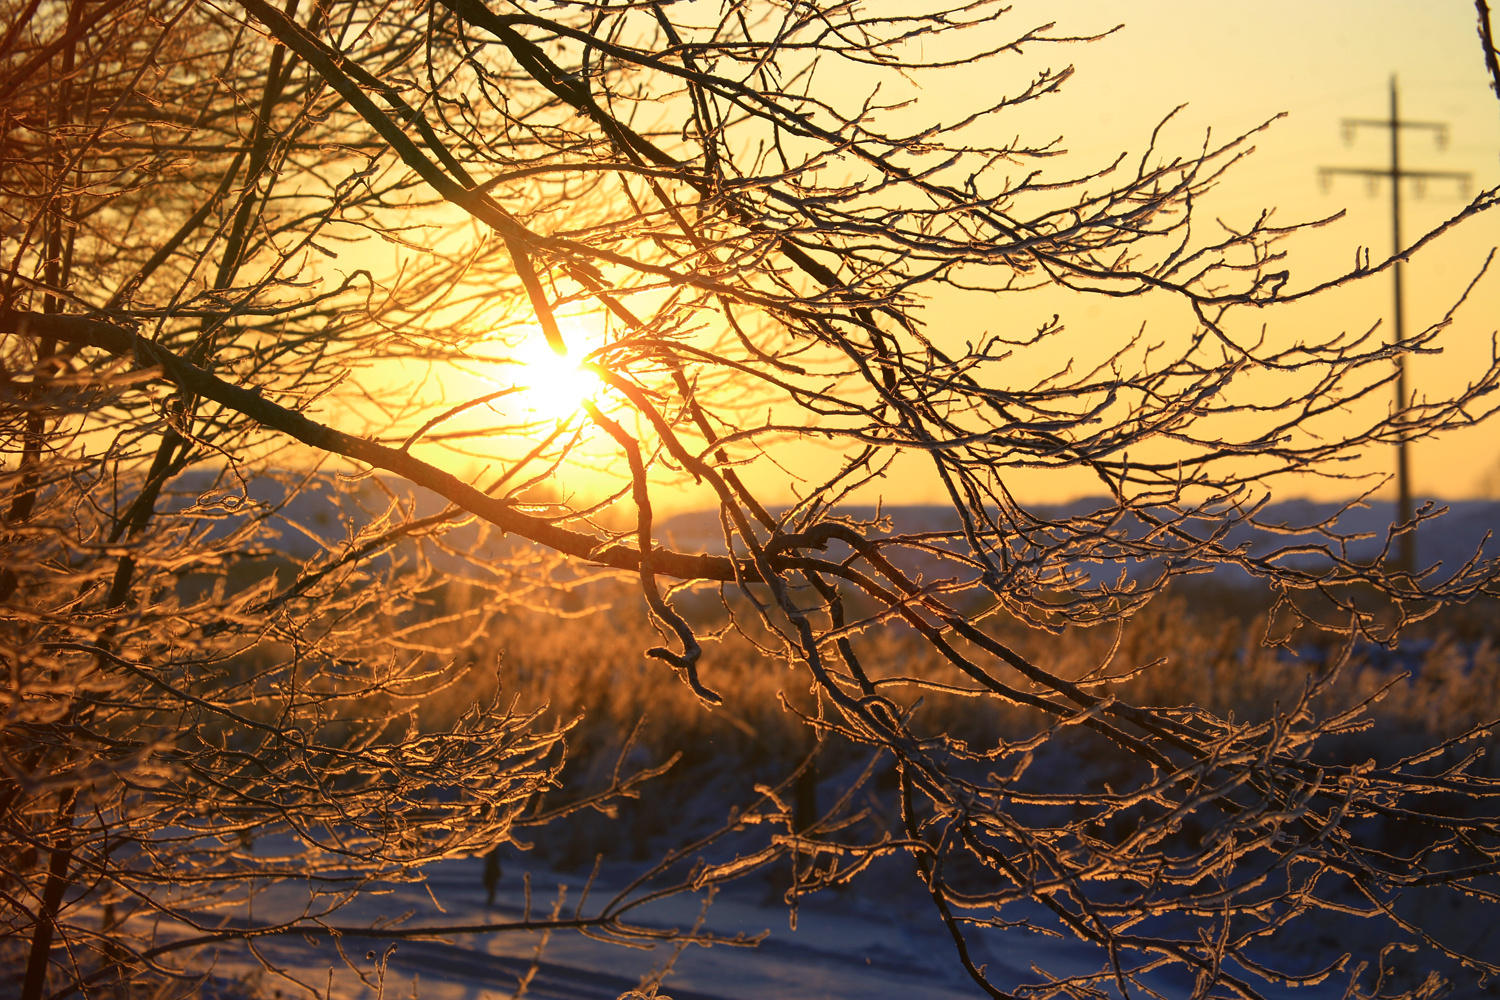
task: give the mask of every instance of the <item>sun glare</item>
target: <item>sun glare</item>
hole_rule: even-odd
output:
[[[520,364],[514,375],[516,383],[524,387],[521,404],[527,413],[543,419],[553,420],[568,417],[579,409],[585,400],[592,400],[604,386],[597,375],[581,367],[583,352],[558,355],[538,336],[534,339],[530,338],[515,351],[515,358]]]

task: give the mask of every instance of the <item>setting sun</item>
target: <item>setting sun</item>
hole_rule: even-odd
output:
[[[524,387],[521,404],[528,413],[544,419],[563,419],[577,411],[583,402],[596,396],[603,386],[597,374],[583,367],[585,353],[571,351],[565,355],[556,354],[539,336],[524,341],[514,352],[514,359],[520,367],[514,374],[515,383]]]

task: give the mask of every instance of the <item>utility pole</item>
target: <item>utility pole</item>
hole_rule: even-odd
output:
[[[1319,174],[1326,190],[1334,175],[1356,175],[1368,178],[1372,188],[1381,177],[1390,181],[1393,255],[1398,255],[1393,268],[1394,294],[1394,341],[1396,370],[1397,478],[1399,524],[1411,521],[1414,512],[1410,484],[1410,463],[1408,441],[1403,424],[1410,398],[1407,387],[1404,345],[1403,260],[1400,256],[1405,249],[1401,228],[1401,179],[1414,179],[1419,198],[1429,179],[1456,179],[1466,190],[1472,176],[1468,172],[1409,170],[1401,168],[1400,137],[1402,128],[1433,132],[1438,149],[1443,149],[1447,143],[1449,127],[1446,123],[1400,119],[1397,77],[1393,74],[1390,81],[1390,111],[1388,119],[1343,119],[1342,126],[1346,143],[1352,143],[1360,127],[1387,128],[1390,136],[1390,160],[1387,168],[1319,167]],[[1416,569],[1416,542],[1414,530],[1400,535],[1397,569],[1410,574]]]

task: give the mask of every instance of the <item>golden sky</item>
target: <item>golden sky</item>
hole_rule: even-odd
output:
[[[1038,143],[1060,136],[1070,156],[1046,162],[1053,177],[1074,176],[1106,165],[1122,152],[1142,153],[1154,126],[1177,105],[1185,105],[1158,141],[1159,154],[1188,157],[1203,144],[1206,130],[1221,141],[1286,113],[1255,141],[1257,153],[1234,170],[1211,199],[1197,206],[1202,226],[1219,217],[1239,227],[1272,206],[1281,225],[1346,212],[1345,218],[1287,244],[1294,290],[1349,270],[1360,246],[1380,261],[1391,252],[1389,188],[1346,176],[1323,186],[1318,166],[1384,167],[1389,143],[1384,130],[1361,130],[1347,143],[1341,119],[1385,117],[1392,73],[1399,77],[1403,118],[1446,122],[1450,142],[1441,150],[1424,131],[1404,135],[1403,160],[1407,168],[1470,172],[1474,178],[1466,192],[1450,181],[1405,188],[1404,230],[1408,241],[1457,212],[1478,190],[1500,184],[1500,103],[1489,89],[1475,31],[1475,12],[1468,0],[1260,0],[1256,2],[1018,0],[1012,13],[983,31],[1012,35],[1053,20],[1056,34],[1085,35],[1124,25],[1108,38],[1087,44],[1028,47],[1022,54],[927,80],[905,115],[952,122],[967,108],[1015,91],[1041,67],[1072,63],[1078,70],[1059,94],[995,118],[989,142],[1017,135]],[[1147,324],[1155,334],[1180,335],[1194,326],[1186,310],[1170,302],[1041,293],[996,303],[949,297],[932,300],[923,313],[934,339],[960,343],[992,332],[1016,337],[1057,311],[1067,326],[1068,350]],[[1408,336],[1442,316],[1500,238],[1500,214],[1491,212],[1424,252],[1406,270]],[[1453,499],[1500,492],[1500,421],[1413,445],[1416,495]],[[1484,279],[1445,335],[1443,355],[1414,358],[1408,371],[1416,391],[1443,395],[1487,364],[1500,315],[1499,267]],[[1316,339],[1321,332],[1389,330],[1391,280],[1380,274],[1305,307],[1268,309],[1249,319],[1267,324],[1274,337]],[[1006,477],[1010,488],[1025,501],[1048,502],[1101,492],[1098,484],[1081,474],[1022,472]],[[935,479],[910,465],[861,497],[895,503],[941,502]],[[1370,486],[1307,479],[1280,481],[1277,496],[1345,497]],[[828,99],[862,100],[870,82],[848,73],[832,81]],[[706,491],[667,492],[656,501],[664,511],[712,504]],[[1382,474],[1393,466],[1392,448],[1377,448],[1346,470]],[[804,445],[776,456],[814,478],[821,460]],[[754,482],[765,484],[768,502],[790,501],[782,473],[767,467]]]
[[[1389,189],[1382,183],[1373,194],[1362,178],[1339,177],[1325,190],[1315,169],[1320,165],[1385,167],[1389,157],[1385,130],[1360,130],[1348,144],[1340,120],[1387,116],[1390,77],[1398,75],[1403,118],[1447,122],[1451,128],[1447,149],[1439,149],[1427,133],[1412,131],[1402,137],[1404,167],[1473,173],[1467,196],[1500,183],[1500,102],[1490,90],[1477,41],[1475,7],[1467,0],[1274,0],[1198,3],[1161,0],[1133,3],[1066,0],[1017,3],[1014,18],[1052,18],[1068,34],[1125,26],[1108,40],[1065,49],[1078,72],[1051,109],[1032,108],[1033,117],[1052,116],[1076,155],[1101,159],[1123,149],[1138,150],[1153,123],[1178,103],[1188,104],[1166,136],[1168,146],[1187,154],[1208,127],[1224,138],[1284,111],[1287,115],[1256,140],[1257,154],[1237,169],[1203,213],[1244,220],[1261,207],[1274,206],[1282,223],[1346,210],[1345,219],[1290,243],[1294,287],[1304,286],[1348,268],[1358,246],[1368,246],[1376,259],[1390,253]],[[1500,218],[1490,213],[1417,258],[1406,270],[1407,334],[1439,319],[1500,237]],[[1414,486],[1417,493],[1452,498],[1500,492],[1500,424],[1493,423],[1414,445]],[[1409,371],[1416,391],[1443,392],[1489,361],[1492,335],[1500,323],[1500,274],[1490,274],[1452,324],[1443,356],[1414,358]],[[1390,315],[1391,280],[1382,274],[1295,316],[1266,315],[1268,323],[1364,329]],[[1404,234],[1409,241],[1456,212],[1467,198],[1456,183],[1434,181],[1420,198],[1409,181],[1404,191]],[[1339,485],[1311,481],[1281,489],[1321,496],[1345,495]],[[1110,303],[1086,303],[1082,313],[1104,323]],[[1374,470],[1390,464],[1390,455],[1370,454],[1367,464]]]
[[[1429,132],[1403,130],[1404,168],[1470,172],[1470,186],[1434,180],[1420,193],[1409,180],[1403,190],[1403,234],[1408,243],[1459,211],[1479,190],[1500,184],[1500,108],[1484,71],[1473,5],[1465,0],[1268,0],[1264,2],[1021,0],[1003,22],[1018,30],[1053,21],[1055,34],[1088,35],[1124,25],[1105,40],[1057,47],[1033,46],[1011,63],[958,71],[939,88],[929,83],[911,114],[958,117],[944,105],[1011,92],[1039,66],[1076,66],[1062,93],[996,118],[996,138],[1061,139],[1070,156],[1047,164],[1060,177],[1104,166],[1120,153],[1141,154],[1156,123],[1183,104],[1157,146],[1164,155],[1190,156],[1208,134],[1222,141],[1285,114],[1255,139],[1256,153],[1234,169],[1211,199],[1197,205],[1200,226],[1217,218],[1247,226],[1263,208],[1274,208],[1279,225],[1346,212],[1341,220],[1285,243],[1294,291],[1349,270],[1361,246],[1377,261],[1392,253],[1388,186],[1349,176],[1322,183],[1319,166],[1383,167],[1389,162],[1388,131],[1362,128],[1347,142],[1342,119],[1387,117],[1392,74],[1399,79],[1402,118],[1448,123],[1448,144],[1440,149]],[[926,310],[931,331],[961,341],[1062,313],[1070,344],[1084,344],[1141,324],[1166,337],[1193,326],[1185,309],[1168,304],[1040,293],[1032,303],[937,300]],[[1406,335],[1441,319],[1500,239],[1500,215],[1491,212],[1439,241],[1405,268]],[[1413,444],[1414,493],[1447,499],[1500,494],[1500,422],[1493,422]],[[1415,391],[1443,395],[1487,365],[1500,315],[1499,266],[1486,275],[1443,338],[1444,353],[1409,360],[1409,380]],[[1384,273],[1302,307],[1268,309],[1240,321],[1266,322],[1273,337],[1316,339],[1320,332],[1390,330],[1392,282]],[[1086,474],[1021,472],[1006,478],[1021,499],[1045,503],[1100,491]],[[1306,477],[1277,483],[1279,496],[1348,497],[1361,486]],[[881,485],[887,502],[934,500],[925,476],[897,477]],[[1385,474],[1395,465],[1391,449],[1377,447],[1343,471]]]

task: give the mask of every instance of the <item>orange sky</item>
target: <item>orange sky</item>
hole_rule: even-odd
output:
[[[1340,119],[1386,115],[1390,74],[1399,74],[1404,117],[1449,122],[1452,141],[1441,151],[1425,133],[1405,138],[1406,167],[1472,172],[1468,194],[1500,183],[1500,102],[1490,93],[1475,32],[1475,12],[1468,0],[1261,0],[1254,2],[1018,0],[1013,13],[989,30],[1015,32],[1053,20],[1058,33],[1086,34],[1125,24],[1110,38],[1088,44],[1030,48],[1020,57],[928,81],[908,114],[949,121],[959,116],[963,101],[981,102],[1007,92],[1042,66],[1073,63],[1078,69],[1061,94],[996,119],[997,136],[1044,141],[1060,135],[1071,156],[1047,162],[1056,177],[1076,175],[1106,164],[1122,151],[1141,152],[1154,125],[1174,107],[1186,103],[1159,145],[1169,155],[1189,156],[1202,144],[1205,128],[1225,139],[1285,111],[1288,116],[1256,140],[1257,155],[1240,165],[1209,202],[1198,205],[1199,219],[1247,223],[1263,207],[1274,206],[1281,224],[1347,211],[1345,219],[1289,244],[1294,289],[1347,270],[1362,245],[1378,260],[1390,253],[1389,194],[1383,185],[1372,195],[1362,179],[1341,178],[1325,191],[1316,172],[1319,165],[1384,166],[1388,149],[1383,131],[1362,131],[1346,145]],[[1182,309],[1165,304],[1044,293],[1027,302],[1004,299],[1002,327],[970,300],[934,299],[924,314],[937,339],[978,340],[986,331],[1016,334],[1037,318],[1061,311],[1075,345],[1144,320],[1166,335],[1192,328]],[[1500,238],[1500,213],[1490,213],[1428,251],[1407,268],[1407,333],[1439,318]],[[1500,492],[1500,421],[1414,445],[1415,492],[1450,499]],[[1487,363],[1500,314],[1499,267],[1481,285],[1446,336],[1442,356],[1414,358],[1409,371],[1416,390],[1441,394]],[[1365,330],[1389,317],[1392,282],[1383,274],[1307,307],[1256,314],[1277,336],[1314,338],[1318,331]],[[1408,187],[1404,226],[1409,240],[1457,211],[1466,199],[1453,183],[1432,183],[1421,199]],[[1100,492],[1098,484],[1080,475],[1019,472],[1006,481],[1022,500],[1045,502]],[[935,481],[912,466],[863,498],[898,503],[940,501]],[[1277,496],[1348,497],[1356,486],[1312,480],[1281,480]],[[660,497],[663,510],[710,505],[712,496],[694,491]],[[821,461],[804,445],[777,456],[815,476]],[[1357,470],[1381,474],[1394,464],[1389,448],[1368,454]],[[769,467],[761,477],[771,502],[785,502],[784,477]],[[851,101],[862,97],[862,81],[850,74],[834,81]]]
[[[959,71],[936,87],[929,81],[910,114],[957,118],[952,103],[970,95],[975,103],[1011,90],[1039,66],[1073,64],[1077,71],[1062,93],[995,119],[996,138],[1062,139],[1071,156],[1048,164],[1057,177],[1104,166],[1123,150],[1139,154],[1158,120],[1185,103],[1157,147],[1168,155],[1191,156],[1209,130],[1221,141],[1285,112],[1286,116],[1256,138],[1256,155],[1236,168],[1211,199],[1197,205],[1200,225],[1218,217],[1238,226],[1248,224],[1262,208],[1273,207],[1281,225],[1346,211],[1344,219],[1286,243],[1295,290],[1347,271],[1361,245],[1377,260],[1391,254],[1389,188],[1346,176],[1324,188],[1318,166],[1384,167],[1388,159],[1388,132],[1367,128],[1346,143],[1341,119],[1386,117],[1391,74],[1399,75],[1402,119],[1439,120],[1451,125],[1448,146],[1440,150],[1427,132],[1404,135],[1405,168],[1470,172],[1474,181],[1465,192],[1454,182],[1431,182],[1420,196],[1409,182],[1404,191],[1403,232],[1408,242],[1457,212],[1478,190],[1500,184],[1500,104],[1489,88],[1477,39],[1474,7],[1466,0],[1319,0],[1209,3],[1163,0],[1124,4],[1099,0],[1021,0],[1003,23],[1020,29],[1055,20],[1055,34],[1085,35],[1125,25],[1109,38],[1087,44],[1030,47],[1007,78],[1004,64]],[[1405,269],[1407,336],[1442,317],[1500,239],[1500,213],[1490,213],[1429,249]],[[1487,494],[1500,497],[1500,420],[1413,445],[1414,492],[1449,499]],[[1007,298],[1000,307],[1011,333],[1060,310],[1074,345],[1142,323],[1165,337],[1192,326],[1184,308],[1043,292],[1030,304]],[[1492,334],[1500,324],[1500,267],[1481,283],[1444,338],[1444,354],[1409,361],[1411,385],[1434,396],[1450,391],[1489,362]],[[1273,336],[1316,339],[1317,333],[1390,327],[1392,280],[1382,274],[1303,307],[1266,310],[1240,320],[1268,324]],[[986,304],[935,300],[926,311],[931,331],[961,341],[1006,328],[983,315]],[[1100,491],[1086,474],[1019,472],[1006,478],[1021,499],[1044,502]],[[1348,497],[1356,486],[1310,478],[1280,480],[1277,496]],[[931,480],[915,475],[890,477],[880,488],[887,502],[931,501]],[[1392,450],[1379,447],[1343,470],[1384,474],[1394,466]]]
[[[1426,133],[1406,135],[1402,155],[1408,168],[1472,172],[1469,194],[1500,183],[1500,103],[1489,89],[1477,40],[1475,11],[1469,0],[1323,0],[1198,3],[1163,0],[1125,4],[1082,0],[1017,3],[1015,18],[1053,18],[1061,30],[1079,34],[1124,22],[1125,28],[1107,40],[1066,50],[1079,71],[1055,106],[1047,110],[1077,155],[1101,159],[1122,149],[1136,149],[1156,119],[1179,103],[1188,102],[1168,138],[1188,153],[1207,127],[1223,137],[1284,111],[1288,115],[1257,140],[1258,153],[1235,173],[1203,213],[1245,218],[1262,206],[1276,206],[1283,223],[1348,210],[1345,220],[1289,244],[1295,286],[1304,286],[1348,268],[1357,246],[1368,246],[1376,258],[1390,253],[1389,194],[1383,183],[1373,195],[1361,178],[1339,178],[1325,191],[1315,171],[1319,165],[1385,166],[1388,156],[1386,132],[1363,129],[1346,145],[1340,119],[1385,117],[1391,73],[1399,76],[1403,118],[1444,121],[1452,125],[1448,148],[1440,151]],[[1406,271],[1407,333],[1438,319],[1500,238],[1500,216],[1490,213],[1414,261]],[[1414,445],[1415,491],[1450,498],[1500,492],[1500,422]],[[1490,275],[1455,321],[1442,356],[1415,358],[1410,367],[1413,386],[1437,395],[1487,362],[1500,316],[1500,274]],[[1309,324],[1361,330],[1390,314],[1391,280],[1380,275],[1293,317],[1265,316],[1272,325]],[[1409,185],[1404,192],[1404,231],[1408,240],[1456,212],[1464,201],[1455,183],[1434,181],[1421,199]],[[1281,490],[1326,496],[1342,494],[1339,484],[1285,483]],[[1104,323],[1110,303],[1084,304],[1084,316]],[[1371,454],[1367,466],[1381,470],[1391,462],[1389,454]]]

